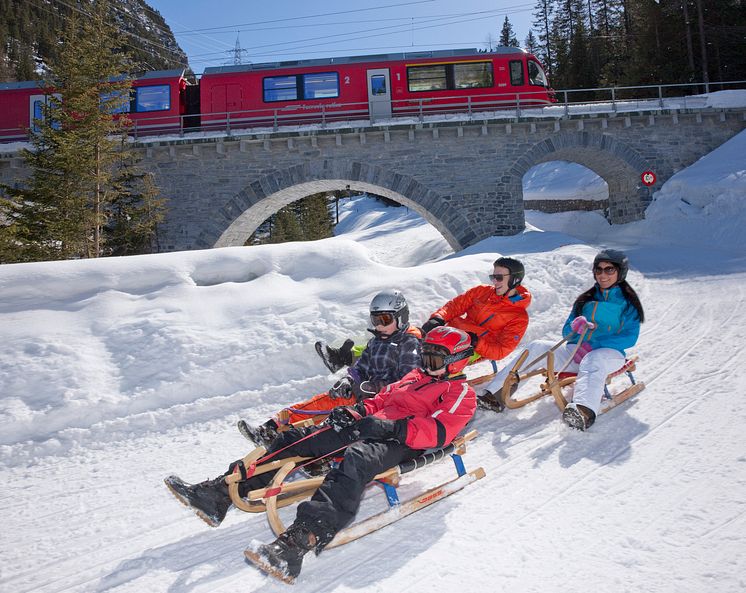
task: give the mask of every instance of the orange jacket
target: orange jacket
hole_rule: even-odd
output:
[[[452,299],[430,316],[442,318],[449,325],[477,335],[478,341],[475,350],[481,357],[496,360],[504,358],[514,350],[521,340],[528,326],[528,315],[526,310],[531,301],[531,296],[527,289],[520,285],[516,289],[517,294],[512,297],[498,296],[492,286],[479,285]]]

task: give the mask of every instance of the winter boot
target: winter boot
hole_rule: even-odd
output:
[[[565,408],[563,412],[562,418],[565,423],[572,428],[583,431],[589,428],[595,421],[596,415],[591,409],[583,405],[570,402]]]
[[[485,390],[484,394],[477,396],[477,403],[480,408],[499,413],[505,410],[505,406],[501,397],[501,393],[494,394]]]
[[[192,510],[211,527],[216,527],[220,525],[232,504],[227,485],[224,480],[224,476],[192,485],[185,482],[176,476],[170,476],[164,480],[168,488],[180,502]]]
[[[296,577],[300,574],[303,558],[316,544],[316,536],[306,527],[300,524],[294,523],[272,543],[259,546],[255,549],[250,548],[245,551],[246,558],[261,570],[287,583],[293,583]]]
[[[333,348],[321,341],[315,343],[315,347],[317,352],[328,369],[333,373],[345,367],[352,365],[353,359],[352,349],[354,345],[354,341],[348,338],[339,349]]]
[[[256,427],[251,426],[243,420],[238,420],[237,427],[240,433],[247,439],[251,441],[258,446],[269,447],[270,443],[278,436],[278,425],[272,418],[266,422]]]

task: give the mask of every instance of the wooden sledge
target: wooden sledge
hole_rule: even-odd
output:
[[[530,367],[545,358],[546,362],[544,367],[535,369],[521,374],[520,371],[527,359],[529,353],[526,349],[516,361],[504,382],[500,394],[500,398],[505,407],[511,409],[519,408],[550,394],[560,411],[564,410],[568,403],[563,394],[562,389],[575,383],[577,376],[573,373],[567,373],[555,370],[554,351],[567,340],[562,340],[544,354],[531,361],[526,367]],[[632,373],[636,369],[637,355],[625,361],[622,367],[608,376],[606,380],[606,386],[618,375],[626,374],[630,381],[630,386],[613,396],[605,385],[604,404],[599,413],[605,413],[637,394],[645,388],[644,382],[636,382]],[[514,394],[520,382],[537,375],[542,375],[544,379],[540,386],[539,391],[529,396],[519,399],[515,398]]]
[[[462,489],[473,482],[484,477],[485,473],[481,467],[470,472],[466,471],[462,457],[466,450],[466,443],[477,436],[477,431],[473,430],[455,440],[450,445],[428,453],[378,474],[371,483],[378,483],[382,485],[389,505],[389,509],[340,531],[326,548],[332,548],[353,541],[434,503]],[[233,504],[243,510],[250,512],[266,511],[269,524],[275,535],[279,536],[286,528],[279,516],[278,509],[312,496],[324,481],[324,476],[285,482],[288,475],[300,463],[308,461],[312,458],[292,457],[257,466],[255,474],[267,472],[279,468],[269,487],[250,491],[246,500],[240,497],[238,491],[239,474],[232,474],[226,478]],[[402,475],[443,459],[450,454],[458,476],[415,496],[403,502],[399,500],[396,489]],[[260,447],[244,458],[244,463],[250,464],[264,455],[264,448]]]

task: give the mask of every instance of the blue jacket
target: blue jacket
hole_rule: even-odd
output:
[[[625,355],[625,349],[633,346],[638,339],[640,328],[640,321],[638,313],[632,304],[627,301],[620,288],[616,285],[607,290],[602,290],[596,285],[594,300],[587,302],[584,306],[581,314],[598,326],[587,333],[584,341],[589,342],[593,349],[602,348],[609,348],[617,350]],[[563,337],[568,336],[572,331],[570,326],[573,319],[577,317],[573,308],[563,327]],[[576,344],[579,336],[575,335],[567,341]]]

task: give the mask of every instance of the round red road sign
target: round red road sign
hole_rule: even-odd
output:
[[[653,171],[646,171],[641,174],[641,179],[644,185],[651,186],[655,184],[657,178]]]

